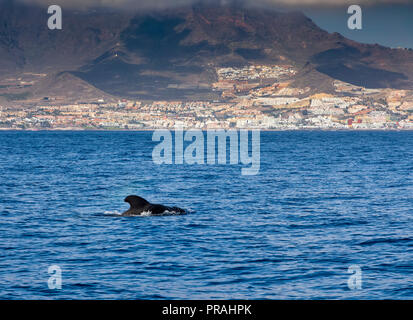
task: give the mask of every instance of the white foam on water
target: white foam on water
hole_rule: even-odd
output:
[[[157,216],[177,215],[185,215],[189,213],[194,212],[193,210],[188,210],[184,213],[173,211],[166,211],[161,214],[157,214],[155,215],[150,211],[145,211],[140,214],[141,215],[136,215],[136,217],[140,217]],[[114,211],[104,211],[104,214],[107,215],[112,215],[121,216],[122,214],[123,213],[116,210]]]
[[[183,215],[187,213],[183,213],[174,211],[167,211],[169,210],[165,211],[161,214],[157,214],[155,215],[150,211],[146,211],[142,212],[140,216],[160,216],[177,215]]]
[[[107,215],[122,215],[122,213],[116,210],[114,211],[105,211],[104,214]]]
[[[150,211],[144,211],[139,215],[142,216],[151,216],[152,214],[152,212]]]

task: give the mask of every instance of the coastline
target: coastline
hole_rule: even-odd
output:
[[[387,129],[380,128],[376,129],[372,128],[364,129],[357,128],[357,129],[322,128],[308,128],[286,129],[271,129],[249,128],[230,128],[232,129],[222,128],[201,129],[197,128],[187,128],[182,131],[201,130],[202,132],[206,132],[209,130],[246,130],[250,131],[257,130],[264,132],[295,132],[299,131],[308,132],[314,131],[323,132],[413,132],[413,128],[385,128]],[[38,129],[30,129],[8,128],[0,128],[0,132],[69,132],[152,132],[158,130],[167,130],[174,131],[176,128],[161,128],[139,129],[93,129],[71,128]]]

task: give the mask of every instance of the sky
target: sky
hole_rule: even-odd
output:
[[[85,9],[92,7],[101,6],[113,7],[123,9],[160,8],[177,6],[192,3],[196,1],[211,2],[235,2],[239,5],[255,5],[273,7],[280,10],[298,10],[303,12],[313,20],[320,27],[330,32],[338,32],[348,38],[365,43],[376,43],[391,47],[398,47],[413,48],[413,0],[16,0],[31,3],[36,2],[43,5],[58,4],[63,7]],[[355,3],[362,8],[363,30],[350,30],[347,26],[347,21],[350,16],[347,12],[347,8]]]
[[[314,21],[320,27],[330,32],[338,32],[348,38],[365,43],[376,43],[394,48],[398,47],[413,48],[413,3],[408,4],[385,4],[370,6],[365,6],[361,5],[363,23],[362,30],[350,30],[347,26],[347,21],[350,16],[347,12],[348,6],[314,8],[308,7],[301,10]]]

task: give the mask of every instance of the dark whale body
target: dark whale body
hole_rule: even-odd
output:
[[[123,200],[130,204],[130,209],[126,211],[121,215],[126,216],[136,216],[140,215],[144,212],[151,212],[152,215],[160,215],[166,212],[171,212],[183,214],[187,212],[185,210],[177,207],[169,207],[158,204],[151,204],[146,200],[138,196],[130,195]]]

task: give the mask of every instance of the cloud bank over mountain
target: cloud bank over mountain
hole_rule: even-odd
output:
[[[85,9],[95,7],[106,7],[124,9],[150,9],[176,7],[197,3],[213,3],[230,4],[250,6],[280,6],[297,7],[320,6],[327,7],[349,5],[355,4],[354,0],[137,0],[54,0],[53,4],[56,4],[73,9]],[[413,4],[413,0],[357,0],[356,4],[361,5],[395,4]],[[15,1],[24,2],[30,4],[36,3],[43,6],[48,6],[52,4],[49,0],[17,0]]]

